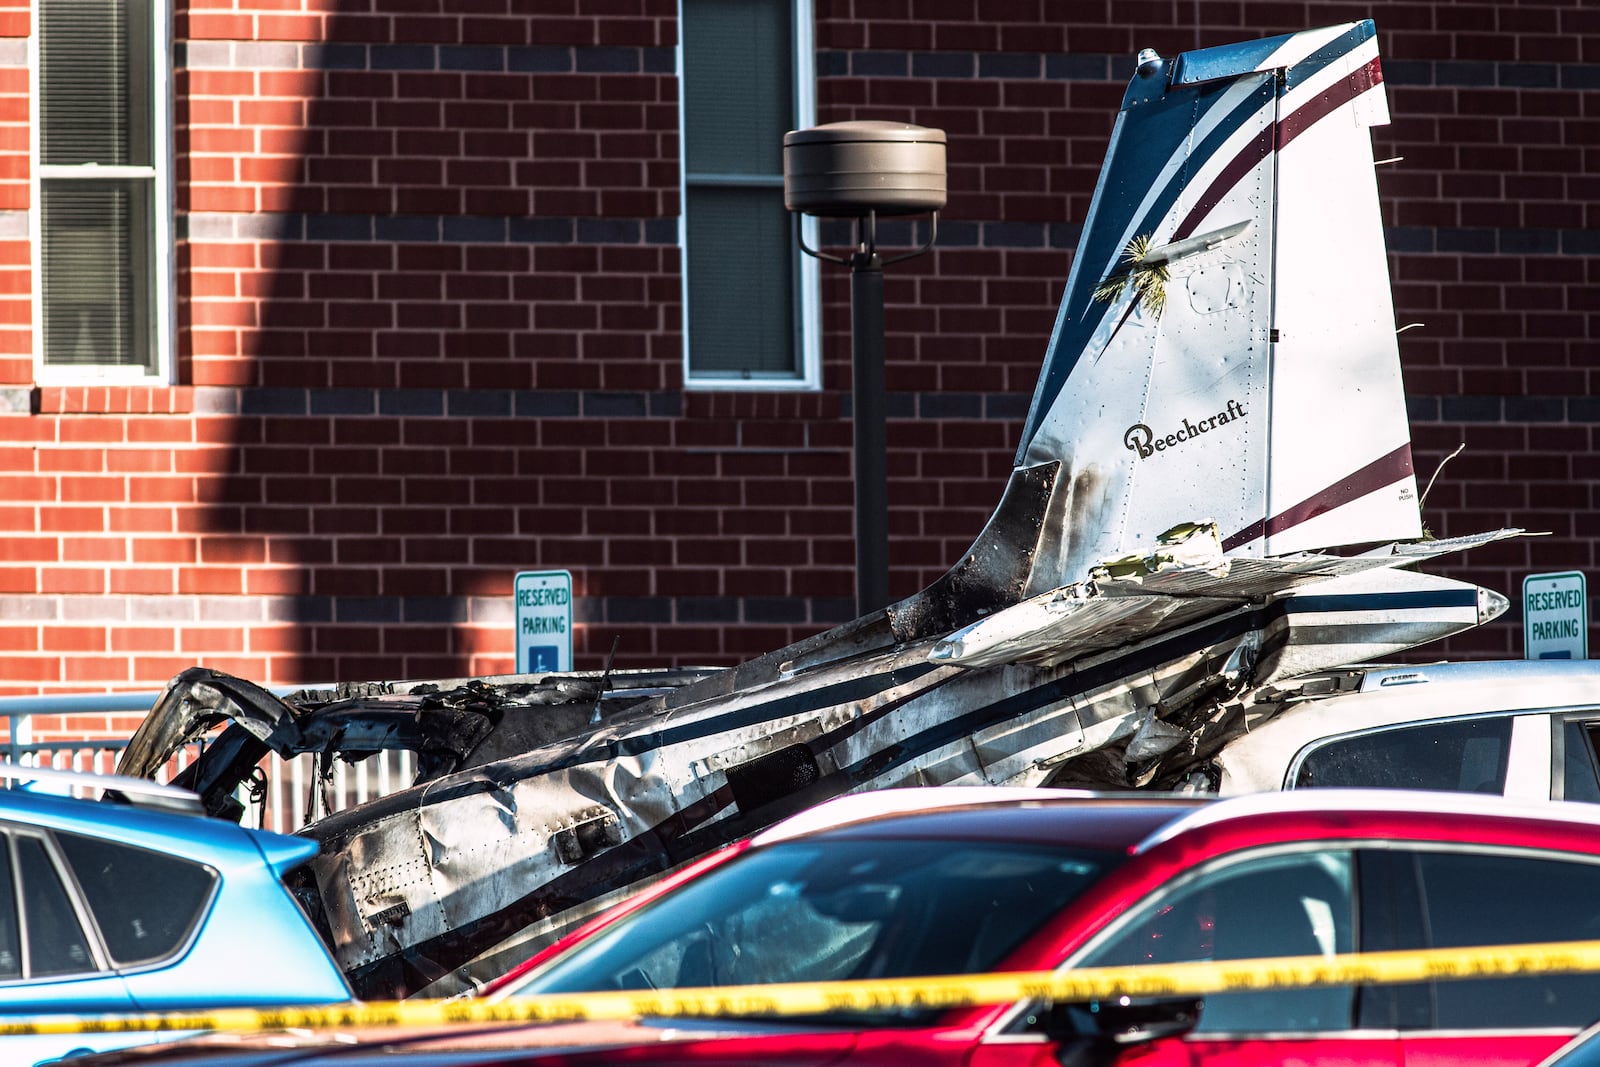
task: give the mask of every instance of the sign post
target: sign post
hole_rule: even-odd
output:
[[[548,571],[518,572],[514,583],[517,671],[524,673],[568,672],[572,670],[572,604],[570,571]]]
[[[1588,659],[1588,633],[1586,579],[1581,571],[1526,575],[1523,584],[1525,659]]]

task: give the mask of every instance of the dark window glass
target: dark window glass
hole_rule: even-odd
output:
[[[20,931],[17,913],[8,836],[0,835],[0,980],[18,979],[22,974],[21,964]]]
[[[921,840],[790,842],[757,849],[697,879],[618,923],[527,982],[518,992],[535,993],[876,978],[982,971],[994,966],[1116,861],[1115,857],[1042,846]]]
[[[153,17],[148,0],[41,0],[39,20],[40,200],[44,361],[50,365],[140,365],[155,370],[152,309],[155,298],[154,189]],[[122,173],[106,175],[109,167],[125,168]]]
[[[1504,790],[1511,729],[1509,715],[1424,724],[1361,734],[1325,743],[1312,750],[1303,760],[1294,780],[1294,787],[1378,787],[1469,792],[1500,793]]]
[[[783,203],[782,138],[794,125],[795,74],[792,7],[788,0],[683,0],[682,10],[685,183],[686,326],[691,374],[721,379],[764,378],[792,379],[801,373],[801,355],[795,324],[797,249],[791,236],[791,219]]]
[[[149,166],[152,162],[149,125],[151,70],[150,10],[147,0],[42,0],[40,7],[39,65],[41,162],[48,165],[84,164]]]
[[[215,876],[209,868],[189,861],[104,840],[58,832],[58,842],[84,894],[113,962],[122,966],[158,960],[179,948],[185,941],[211,898]]]
[[[788,218],[781,189],[690,188],[687,197],[688,323],[694,372],[733,376],[794,375],[799,351],[793,332],[794,266]]]
[[[686,170],[698,174],[782,175],[782,136],[790,127],[794,93],[791,0],[683,0],[683,82]]]
[[[1402,951],[1421,947],[1422,907],[1413,854],[1406,852],[1382,850],[1360,850],[1357,855],[1360,943],[1364,952]],[[1357,1027],[1365,1029],[1401,1029],[1429,1027],[1433,1016],[1431,989],[1426,983],[1364,986],[1358,999]]]
[[[1417,853],[1430,946],[1444,948],[1600,938],[1600,916],[1593,903],[1600,899],[1600,863],[1527,856],[1439,853]],[[1600,1011],[1600,973],[1439,982],[1434,985],[1435,1026],[1441,1029],[1575,1027],[1591,1023]]]
[[[19,837],[16,843],[21,876],[23,906],[27,935],[28,977],[34,978],[92,971],[96,970],[85,934],[78,920],[67,892],[41,841],[31,837]]]
[[[149,361],[150,296],[149,287],[150,182],[138,179],[102,181],[47,179],[42,181],[44,334],[47,361],[52,365],[127,364]]]
[[[1569,721],[1563,725],[1564,770],[1562,800],[1600,803],[1600,782],[1596,774],[1594,743],[1596,724],[1591,722]]]
[[[1350,854],[1341,850],[1254,857],[1203,872],[1139,906],[1131,920],[1078,962],[1083,967],[1134,965],[1345,953],[1355,950]],[[1260,991],[1207,995],[1197,1031],[1203,1032],[1326,1031],[1348,1029],[1353,1023],[1354,987]]]

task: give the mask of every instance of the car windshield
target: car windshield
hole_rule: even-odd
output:
[[[918,839],[792,841],[752,850],[627,916],[535,972],[509,991],[512,995],[858,979],[973,972],[991,969],[1119,859],[1115,854],[1036,844]]]

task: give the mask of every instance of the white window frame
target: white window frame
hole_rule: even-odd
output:
[[[90,167],[41,164],[42,82],[40,56],[42,0],[36,0],[31,6],[28,47],[30,146],[29,228],[32,278],[32,329],[35,383],[42,385],[87,384],[167,385],[174,383],[173,339],[176,335],[174,289],[173,223],[175,203],[171,179],[174,168],[172,140],[172,48],[170,0],[148,0],[152,25],[150,101],[152,167],[93,166],[94,177],[109,178],[152,177],[151,206],[153,251],[149,343],[153,346],[155,368],[118,364],[46,365],[44,335],[42,179],[82,176]]]
[[[734,373],[693,373],[691,364],[688,250],[688,204],[687,135],[684,104],[683,0],[679,0],[677,12],[680,30],[676,53],[675,73],[678,81],[679,193],[678,246],[680,253],[682,356],[682,379],[685,390],[706,391],[815,391],[821,388],[820,301],[820,272],[818,260],[795,247],[790,252],[795,258],[796,297],[794,311],[799,347],[799,373],[793,377],[748,377]],[[796,129],[805,129],[815,124],[816,108],[813,0],[791,0]],[[802,235],[808,247],[818,247],[818,220],[811,216],[801,216]]]

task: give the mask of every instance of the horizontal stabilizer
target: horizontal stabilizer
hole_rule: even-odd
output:
[[[1408,566],[1419,561],[1520,535],[1520,530],[1504,529],[1483,534],[1411,544],[1394,544],[1359,556],[1343,557],[1307,553],[1278,559],[1224,557],[1220,567],[1201,548],[1188,565],[1172,564],[1161,550],[1140,558],[1147,563],[1165,560],[1164,565],[1152,565],[1140,573],[1129,573],[1131,556],[1097,569],[1097,580],[1040,594],[958,630],[934,645],[928,657],[931,662],[974,668],[1010,663],[1042,663],[1089,655],[1179,627],[1202,614],[1292,594],[1314,584]],[[1184,539],[1203,545],[1211,538],[1189,534],[1209,532],[1214,539],[1214,525],[1188,527]],[[1338,610],[1374,613],[1374,604],[1347,599]],[[1460,628],[1478,623],[1476,598],[1462,601],[1473,621]],[[1444,579],[1431,579],[1452,588],[1472,589]]]
[[[1397,543],[1367,554],[1399,557],[1390,565],[1401,566],[1443,555],[1467,550],[1510,538],[1529,535],[1526,530],[1519,528],[1503,528],[1499,530],[1453,538]]]

